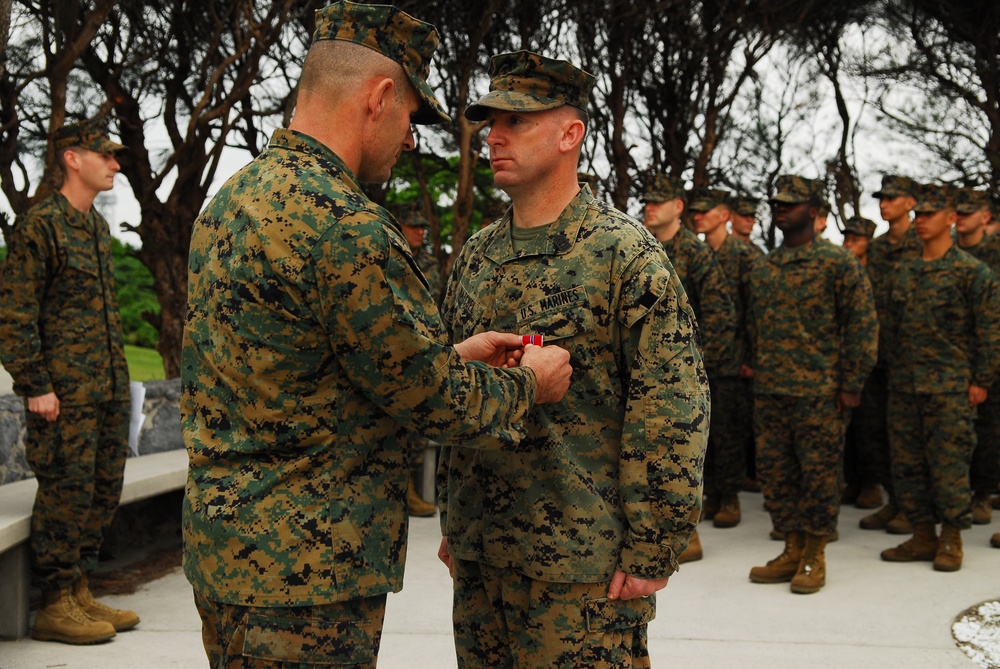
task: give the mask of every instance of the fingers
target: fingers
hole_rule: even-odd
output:
[[[608,592],[608,598],[612,600],[618,599],[622,592],[626,579],[624,572],[616,571],[613,576],[609,585]]]

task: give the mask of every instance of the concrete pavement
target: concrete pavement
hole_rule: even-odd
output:
[[[929,563],[893,564],[879,561],[878,552],[906,538],[858,529],[858,520],[868,512],[843,506],[839,540],[827,549],[828,575],[826,588],[814,595],[793,595],[786,584],[764,585],[749,583],[748,570],[779,554],[783,544],[768,539],[769,522],[759,494],[742,493],[744,520],[739,527],[724,530],[705,525],[700,529],[706,559],[684,566],[658,598],[658,616],[649,626],[652,666],[716,669],[765,667],[769,669],[842,668],[974,669],[979,666],[958,649],[950,631],[955,617],[976,603],[1000,598],[1000,550],[989,547],[989,536],[1000,529],[1000,519],[964,533],[965,563],[960,572],[950,574],[934,572]],[[136,609],[142,618],[140,626],[103,645],[82,648],[32,641],[0,642],[0,669],[35,669],[52,666],[73,669],[109,669],[143,667],[206,667],[191,589],[179,571],[141,587],[135,594],[105,599],[111,605]],[[443,669],[456,667],[450,628],[450,578],[435,556],[440,537],[437,518],[412,520],[404,590],[389,597],[379,669]]]

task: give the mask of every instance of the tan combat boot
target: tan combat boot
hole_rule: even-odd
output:
[[[721,507],[721,495],[716,493],[709,493],[704,496],[701,518],[701,521],[712,520]]]
[[[936,554],[933,560],[933,568],[937,571],[952,572],[957,571],[961,568],[963,557],[963,548],[960,528],[948,523],[943,523]]]
[[[771,560],[764,566],[756,566],[751,569],[749,577],[752,582],[759,583],[778,583],[791,581],[797,571],[802,557],[804,544],[804,533],[798,530],[785,533],[785,548],[782,554]]]
[[[934,561],[938,547],[938,541],[933,523],[916,523],[913,536],[908,540],[896,547],[884,550],[881,554],[882,560],[893,562]]]
[[[678,564],[683,564],[689,562],[697,561],[703,559],[703,552],[699,536],[697,530],[694,530],[687,547],[678,558]]]
[[[37,612],[31,635],[33,639],[41,641],[56,641],[76,645],[91,644],[106,641],[114,637],[116,633],[114,628],[110,623],[93,619],[81,610],[74,599],[71,586],[44,594],[42,608]]]
[[[893,501],[891,501],[875,513],[862,518],[859,523],[861,529],[872,530],[882,530],[886,529],[888,523],[899,514],[899,510]]]
[[[901,535],[908,534],[913,534],[915,530],[904,513],[901,510],[895,517],[888,522],[885,529],[890,534],[897,534]]]
[[[740,523],[741,519],[741,509],[738,494],[721,494],[720,505],[718,511],[714,514],[713,521],[713,526],[721,528],[727,528],[734,527]]]
[[[869,484],[862,487],[854,503],[857,508],[868,509],[879,508],[883,502],[883,497],[881,487],[877,484]]]
[[[126,631],[136,626],[141,621],[135,611],[112,608],[97,601],[89,589],[88,577],[85,573],[73,587],[73,596],[80,609],[86,614],[95,620],[109,622],[116,632]]]
[[[416,490],[416,484],[413,476],[411,473],[407,494],[408,512],[410,516],[423,517],[429,517],[434,515],[436,511],[436,506],[423,500]]]
[[[811,594],[819,591],[825,584],[825,548],[828,537],[806,533],[804,546],[801,559],[796,572],[791,581],[791,591],[800,594]]]
[[[972,503],[972,522],[975,524],[991,524],[992,511],[991,496],[987,493],[977,493],[973,496]]]
[[[1000,548],[1000,532],[993,534],[990,541],[992,546],[996,548]]]

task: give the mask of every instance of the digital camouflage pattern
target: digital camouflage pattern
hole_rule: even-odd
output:
[[[28,398],[55,392],[62,404],[84,405],[117,399],[129,401],[129,379],[118,303],[114,283],[114,267],[108,223],[93,209],[88,214],[75,210],[61,193],[56,192],[19,217],[8,239],[8,252],[0,284],[0,361],[13,378],[15,394]]]
[[[685,199],[686,195],[682,180],[678,177],[661,174],[655,174],[650,180],[643,193],[642,202],[668,202],[675,199]]]
[[[974,491],[994,491],[1000,484],[1000,379],[995,378],[990,386],[987,400],[978,406],[975,423],[977,443],[973,454],[971,470],[971,485]],[[1000,235],[995,234],[985,236],[978,244],[960,248],[988,266],[996,274],[1000,277]]]
[[[195,603],[201,619],[203,643],[212,669],[288,669],[295,667],[335,666],[356,669],[375,669],[382,634],[386,601],[386,594],[323,605],[304,607],[249,607],[212,601],[195,593]]]
[[[596,80],[593,75],[578,68],[567,61],[551,59],[522,49],[516,52],[499,54],[492,57],[489,69],[490,85],[489,92],[465,110],[466,119],[478,122],[488,118],[490,109],[527,112],[549,110],[566,104],[586,111],[590,92]]]
[[[700,188],[695,190],[689,195],[690,203],[688,207],[692,212],[706,212],[720,205],[725,205],[728,209],[729,205],[730,194],[726,191],[721,189]]]
[[[751,275],[748,317],[756,394],[834,397],[838,391],[861,393],[865,380],[875,363],[879,327],[869,282],[865,280],[861,264],[848,250],[832,244],[813,242],[797,247],[780,246],[765,257],[755,262]]]
[[[840,475],[845,429],[845,415],[838,412],[832,395],[799,396],[756,393],[754,399],[754,429],[756,441],[756,466],[765,504],[775,529],[782,532],[803,530],[811,534],[827,536],[836,530],[840,499]]]
[[[96,570],[101,545],[118,509],[128,448],[128,428],[130,416],[130,401],[112,400],[84,405],[62,404],[58,421],[50,422],[34,413],[26,412],[26,457],[38,483],[31,525],[32,571],[32,586],[44,593],[72,585],[84,574]]]
[[[955,208],[957,191],[953,186],[934,184],[917,184],[915,188],[915,203],[912,210],[916,213],[933,213],[944,209]]]
[[[496,568],[480,562],[455,560],[456,592],[453,617],[458,667],[462,669],[579,669],[639,669],[651,666],[647,649],[647,625],[655,616],[656,595],[625,601],[607,600],[607,583],[556,583],[534,580],[513,569]]]
[[[450,118],[444,111],[426,80],[429,74],[430,60],[440,40],[435,27],[419,20],[391,5],[353,3],[344,0],[315,11],[316,28],[312,41],[338,40],[356,43],[377,51],[401,65],[421,100],[420,110],[411,117],[412,122],[418,124],[434,124],[450,122]]]
[[[955,207],[957,212],[961,215],[971,214],[984,209],[988,211],[992,209],[991,201],[988,192],[979,190],[972,188],[958,188],[955,192]]]
[[[822,179],[809,179],[794,175],[783,175],[776,178],[775,191],[769,201],[773,203],[787,203],[794,204],[814,201],[820,204],[824,204],[826,185]]]
[[[100,545],[117,509],[128,448],[129,379],[116,292],[110,232],[106,222],[95,209],[86,214],[73,208],[62,194],[57,191],[19,217],[8,239],[8,254],[0,279],[0,359],[13,378],[15,393],[29,399],[54,392],[60,401],[60,417],[52,423],[27,410],[26,458],[39,483],[32,516],[32,585],[45,593],[75,584],[82,574],[95,569]]]
[[[684,288],[695,314],[702,337],[704,363],[710,377],[719,376],[738,376],[740,361],[738,357],[737,330],[737,313],[727,279],[711,247],[682,225],[676,235],[670,240],[662,244]]]
[[[873,193],[873,197],[877,199],[884,199],[893,198],[901,196],[915,196],[917,183],[910,178],[898,175],[884,175],[882,179],[880,190]]]
[[[970,476],[970,461],[977,439],[972,425],[977,410],[969,405],[967,391],[951,392],[916,393],[890,389],[887,414],[893,482],[897,503],[911,524],[947,522],[962,529],[970,529],[972,522]]]
[[[748,315],[754,374],[754,422],[757,474],[774,527],[780,531],[803,530],[813,535],[829,536],[835,528],[839,505],[839,480],[844,442],[844,416],[837,409],[838,391],[861,393],[864,382],[875,363],[878,323],[870,288],[858,259],[841,247],[814,241],[793,248],[783,245],[753,264]]]
[[[729,294],[732,298],[736,315],[736,329],[733,366],[728,366],[729,376],[711,375],[713,411],[705,473],[705,492],[725,494],[737,493],[746,476],[746,459],[747,435],[752,433],[752,414],[750,390],[744,380],[738,377],[740,365],[752,363],[749,357],[749,333],[746,321],[750,275],[756,256],[748,245],[729,235],[714,253],[725,276]]]
[[[214,601],[251,606],[309,606],[400,590],[406,547],[407,436],[412,430],[433,439],[494,448],[514,447],[526,435],[525,417],[532,407],[537,382],[530,369],[495,369],[481,363],[464,364],[450,343],[433,300],[404,239],[388,212],[369,201],[341,159],[313,138],[279,128],[266,151],[226,182],[195,224],[191,242],[188,309],[182,356],[182,430],[191,461],[184,501],[185,572],[197,593]]]
[[[53,146],[57,153],[76,147],[82,148],[104,154],[118,152],[126,147],[109,139],[108,132],[108,122],[106,118],[94,118],[75,123],[67,124],[56,130],[53,134]]]
[[[862,217],[850,217],[844,224],[843,229],[843,233],[849,233],[872,238],[877,225],[869,219]]]
[[[709,418],[707,380],[701,358],[697,325],[690,304],[662,249],[637,221],[594,199],[585,187],[546,231],[517,253],[512,248],[510,215],[470,237],[455,264],[443,307],[444,322],[457,340],[487,329],[544,335],[544,341],[569,349],[574,379],[562,402],[536,407],[525,420],[526,437],[520,445],[500,451],[442,448],[438,479],[442,529],[453,557],[519,571],[530,578],[550,582],[607,583],[616,569],[641,578],[663,578],[673,573],[700,515],[703,465]]]
[[[729,203],[731,210],[742,216],[756,216],[760,199],[744,195],[736,195],[731,198]]]
[[[890,345],[885,336],[886,330],[884,326],[890,316],[891,303],[890,296],[892,284],[899,264],[921,256],[923,244],[917,236],[912,224],[906,231],[899,242],[893,243],[887,232],[873,239],[868,248],[866,270],[871,285],[880,324],[878,354],[878,366],[887,364],[887,354]]]
[[[985,265],[953,245],[941,258],[929,261],[917,258],[902,263],[897,267],[890,297],[892,305],[885,323],[890,373],[890,391],[913,394],[930,393],[966,393],[971,384],[989,388],[1000,370],[1000,289],[996,275]]]

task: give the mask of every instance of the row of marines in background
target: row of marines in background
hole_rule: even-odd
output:
[[[1000,477],[1000,393],[989,393],[997,378],[997,322],[1000,317],[996,273],[1000,271],[1000,235],[990,236],[998,228],[997,208],[983,190],[917,183],[906,176],[887,175],[875,194],[889,231],[876,238],[874,221],[854,216],[843,224],[843,249],[823,237],[830,211],[821,180],[781,176],[771,203],[777,227],[786,235],[781,246],[767,256],[751,239],[760,200],[709,188],[686,191],[680,179],[657,174],[643,193],[645,225],[665,248],[694,307],[702,333],[714,407],[705,471],[704,519],[726,529],[741,522],[740,489],[762,489],[774,527],[770,537],[786,541],[783,554],[749,574],[755,582],[788,582],[796,592],[816,592],[825,582],[824,543],[835,538],[839,502],[880,510],[861,520],[861,528],[914,536],[881,554],[886,561],[929,560],[940,571],[958,570],[962,562],[961,529],[990,522]],[[442,275],[435,258],[422,246],[429,222],[417,208],[400,212],[403,230],[431,286],[441,291]],[[680,562],[700,560],[704,554],[697,531]],[[432,515],[435,508],[411,491],[411,514]],[[762,362],[760,339],[767,341]],[[1000,547],[1000,532],[991,544]]]

